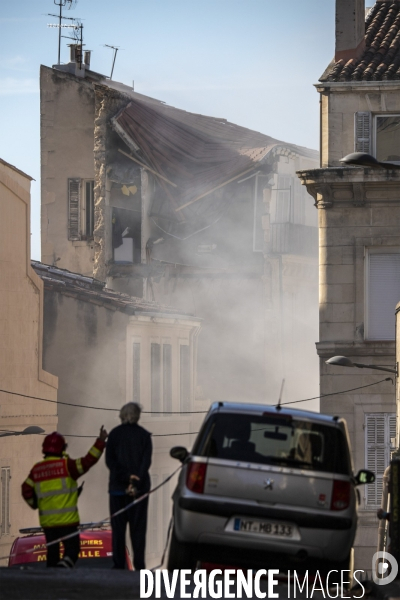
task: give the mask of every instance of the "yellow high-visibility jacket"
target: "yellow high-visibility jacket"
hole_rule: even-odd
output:
[[[77,479],[91,468],[99,459],[106,444],[98,438],[86,456],[75,460],[68,457],[58,456],[48,456],[34,465],[28,477],[22,485],[22,494],[26,502],[33,508],[38,508],[40,524],[43,528],[75,525],[79,525],[79,515],[77,506],[78,494]]]

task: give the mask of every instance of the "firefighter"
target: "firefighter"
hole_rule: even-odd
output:
[[[72,568],[76,563],[80,549],[80,542],[78,530],[79,516],[77,505],[79,491],[76,483],[77,479],[97,463],[102,454],[108,434],[102,425],[98,438],[85,457],[73,460],[65,453],[67,445],[63,436],[55,431],[44,438],[42,449],[45,458],[34,465],[28,477],[22,485],[22,496],[32,509],[39,508],[39,521],[44,531],[47,543],[70,534],[76,534],[64,541],[64,556],[60,561],[60,543],[49,545],[47,551],[47,567],[56,567]]]

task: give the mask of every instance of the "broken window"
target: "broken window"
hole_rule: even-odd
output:
[[[112,182],[110,196],[110,203],[112,207],[112,237],[113,257],[115,263],[141,263],[141,200],[140,193],[138,193],[139,181],[127,183]]]

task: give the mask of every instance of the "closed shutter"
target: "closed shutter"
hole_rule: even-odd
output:
[[[390,417],[389,415],[389,420],[390,450],[391,456],[393,451],[394,452],[396,448],[396,415],[391,415]]]
[[[11,476],[9,467],[1,468],[1,535],[9,535],[10,531],[10,480]]]
[[[172,411],[172,344],[163,344],[163,410],[167,413]]]
[[[393,431],[393,421],[395,429],[396,416],[393,414],[382,413],[378,414],[366,414],[366,468],[374,472],[377,480],[372,484],[366,485],[366,507],[379,507],[381,503],[382,491],[382,478],[385,470],[390,462],[391,455],[390,450]]]
[[[395,308],[400,299],[400,252],[387,253],[374,253],[370,250],[369,254],[368,293],[368,318],[367,339],[372,340],[395,340]]]
[[[161,345],[158,343],[151,343],[151,411],[157,413],[161,412]]]
[[[190,411],[190,404],[191,406],[190,397],[190,349],[188,345],[180,345],[180,405],[181,411]]]
[[[292,217],[291,196],[292,191],[293,183],[292,177],[285,175],[279,175],[278,180],[278,185],[276,198],[275,221],[277,223],[287,223],[292,221]]]
[[[355,112],[355,152],[364,152],[370,154],[371,150],[371,112]]]
[[[133,389],[132,398],[133,402],[140,403],[140,343],[134,341],[133,346]]]
[[[80,211],[80,179],[68,179],[68,239],[74,241],[81,240],[80,231],[80,221],[79,217]]]

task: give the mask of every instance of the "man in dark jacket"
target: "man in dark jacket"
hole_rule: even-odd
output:
[[[149,469],[151,464],[152,448],[151,436],[149,432],[137,424],[140,417],[141,409],[139,405],[131,402],[122,407],[120,413],[121,424],[110,432],[106,449],[106,464],[110,471],[109,485],[110,503],[110,511],[111,515],[130,504],[133,500],[139,498],[150,490],[150,482]],[[134,566],[136,570],[145,569],[145,549],[148,503],[148,497],[139,503],[111,519],[113,556],[114,568],[122,569],[126,568],[125,559],[125,544],[126,526],[129,522],[130,534],[134,556]]]

